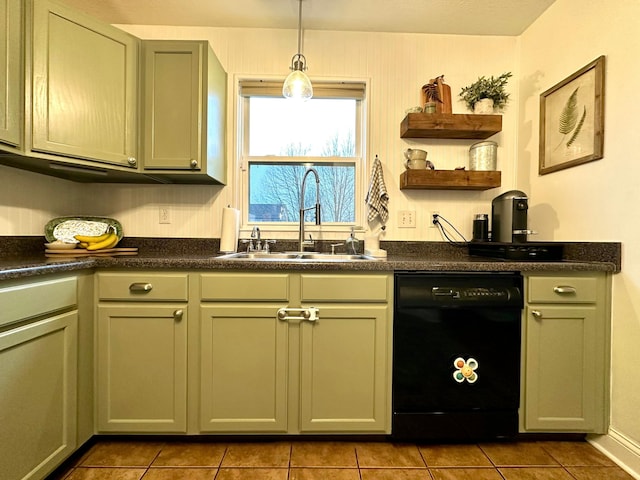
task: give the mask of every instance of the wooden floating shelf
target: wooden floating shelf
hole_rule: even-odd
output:
[[[485,139],[501,131],[502,127],[502,115],[461,114],[440,114],[408,113],[401,123],[400,134],[401,138],[477,139]]]
[[[478,171],[456,170],[407,170],[400,175],[400,189],[431,189],[472,190],[485,190],[500,187],[501,183],[501,171]]]

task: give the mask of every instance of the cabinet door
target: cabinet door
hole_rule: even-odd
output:
[[[207,305],[201,307],[201,371],[200,428],[202,432],[287,432],[287,394],[288,323],[277,320],[278,305],[254,305],[246,304],[229,304]]]
[[[143,41],[143,112],[142,121],[144,134],[142,157],[145,172],[161,176],[177,183],[224,183],[226,174],[225,161],[226,77],[224,69],[206,41],[157,41]]]
[[[388,423],[390,407],[389,398],[390,377],[389,360],[388,307],[384,305],[347,305],[341,306],[319,306],[319,321],[301,323],[301,352],[300,383],[301,387],[300,432],[372,432],[389,433]]]
[[[97,395],[98,405],[98,430],[106,432],[186,432],[187,331],[187,308],[182,304],[157,306],[134,304],[100,305],[98,309]]]
[[[202,117],[201,91],[203,42],[193,42],[148,41],[143,44],[144,66],[144,169],[155,169],[199,170],[201,165],[199,146],[202,140],[200,128]]]
[[[22,15],[21,0],[0,0],[0,63],[5,67],[0,74],[0,143],[5,143],[14,147],[19,147],[21,142],[21,122],[23,115],[22,62]]]
[[[76,449],[76,420],[77,312],[70,312],[0,333],[0,418],[0,452],[1,478],[10,479],[43,478]]]
[[[99,22],[50,0],[33,0],[33,75],[32,150],[103,162],[116,165],[134,167],[137,148],[137,104],[137,39],[114,27]]]
[[[587,432],[602,428],[598,418],[602,417],[604,381],[599,364],[604,361],[599,354],[597,331],[597,310],[595,306],[547,306],[531,305],[526,308],[525,420],[526,431],[576,431]]]

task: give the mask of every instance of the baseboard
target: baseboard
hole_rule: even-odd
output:
[[[590,436],[587,437],[587,441],[618,464],[622,468],[628,473],[636,479],[640,480],[640,445],[614,429],[610,428],[608,435]]]

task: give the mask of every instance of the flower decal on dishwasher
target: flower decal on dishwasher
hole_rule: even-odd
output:
[[[453,364],[456,369],[453,373],[453,377],[455,381],[462,384],[465,380],[469,383],[475,383],[478,378],[478,374],[475,372],[478,367],[478,362],[473,358],[468,358],[466,361],[463,357],[459,357],[454,360]]]

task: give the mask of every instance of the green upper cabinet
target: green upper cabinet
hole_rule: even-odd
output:
[[[50,0],[34,0],[32,16],[32,151],[63,155],[68,158],[64,163],[74,163],[74,159],[84,159],[103,164],[114,165],[137,169],[137,76],[139,40],[123,31]]]
[[[226,73],[206,41],[159,41],[142,41],[143,60],[142,79],[143,110],[141,123],[143,140],[142,162],[144,174],[163,177],[167,181],[178,183],[225,183],[225,155]]]
[[[22,60],[23,56],[22,47],[22,36],[23,22],[21,0],[0,0],[0,63],[5,67],[0,74],[0,143],[13,147],[21,147],[21,127],[23,115],[23,90],[22,86],[23,72]]]
[[[0,0],[0,61],[4,67],[0,72],[0,151],[17,154],[0,156],[0,163],[49,175],[87,182],[226,184],[225,139],[227,75],[207,41],[143,41],[119,29],[66,6],[57,0]]]

